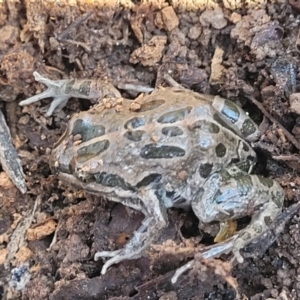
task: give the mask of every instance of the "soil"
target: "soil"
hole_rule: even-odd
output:
[[[194,257],[195,250],[188,257],[175,250],[182,244],[193,250],[199,243],[197,219],[191,212],[169,210],[170,224],[160,242],[161,250],[146,257],[120,263],[111,267],[105,275],[100,274],[104,261],[95,262],[92,257],[97,250],[114,250],[122,247],[143,219],[142,215],[121,205],[77,190],[59,182],[48,166],[50,152],[64,131],[71,116],[78,111],[87,110],[93,103],[87,100],[72,98],[64,109],[50,117],[44,117],[50,99],[24,107],[19,107],[18,102],[43,91],[45,87],[34,80],[32,73],[36,71],[51,79],[83,78],[100,79],[112,82],[116,87],[126,83],[151,87],[166,85],[163,75],[168,74],[185,87],[198,92],[220,95],[241,105],[260,126],[263,134],[255,146],[259,159],[255,172],[276,179],[285,190],[285,209],[298,201],[299,174],[300,100],[299,91],[300,42],[299,38],[300,8],[298,1],[251,1],[208,2],[205,6],[193,1],[171,1],[172,5],[164,1],[118,1],[119,6],[112,1],[49,1],[26,0],[0,2],[0,108],[5,116],[26,175],[27,191],[23,196],[11,183],[4,172],[0,172],[0,299],[7,299],[178,299],[234,299],[239,296],[243,299],[300,299],[300,262],[299,213],[290,214],[281,225],[287,223],[282,232],[275,225],[272,231],[277,239],[268,249],[259,248],[259,243],[252,244],[253,255],[240,264],[230,262],[230,256],[223,256],[222,260],[204,261],[199,259],[194,270],[184,273],[174,285],[170,280],[176,269]],[[121,89],[122,96],[134,99],[138,94]],[[201,243],[212,244],[212,238],[205,236]],[[252,96],[262,105],[257,107],[250,100]],[[261,244],[267,243],[266,239],[260,239]],[[247,218],[240,223],[250,222]]]

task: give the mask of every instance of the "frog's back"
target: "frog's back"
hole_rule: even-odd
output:
[[[194,189],[199,188],[209,175],[234,161],[242,160],[254,154],[248,144],[241,139],[234,133],[220,124],[216,119],[216,112],[207,99],[201,95],[190,91],[169,88],[162,90],[158,90],[151,94],[146,96],[135,102],[137,108],[134,112],[130,108],[133,101],[125,101],[122,112],[117,114],[114,109],[104,109],[98,107],[86,112],[81,113],[71,120],[67,133],[70,137],[58,146],[53,153],[53,160],[57,162],[61,171],[73,174],[82,180],[93,180],[100,185],[105,185],[109,182],[122,189],[136,189],[153,183],[158,180],[165,185],[174,186],[174,190],[188,185],[192,194]],[[81,143],[75,142],[71,138],[80,134]]]

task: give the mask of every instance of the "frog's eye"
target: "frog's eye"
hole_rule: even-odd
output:
[[[72,130],[72,135],[74,136],[78,134],[82,137],[81,138],[82,142],[85,142],[97,137],[101,136],[105,134],[105,127],[101,125],[94,125],[88,122],[81,119],[78,119],[74,122]]]

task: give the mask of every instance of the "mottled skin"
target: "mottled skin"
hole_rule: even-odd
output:
[[[86,112],[79,113],[71,119],[67,130],[52,153],[50,164],[63,181],[74,184],[92,193],[106,196],[113,201],[120,202],[144,213],[145,218],[141,227],[122,250],[97,252],[94,258],[105,257],[112,257],[103,265],[102,274],[106,272],[108,267],[121,261],[140,257],[150,244],[154,242],[168,222],[166,209],[170,207],[191,207],[202,224],[215,221],[224,222],[252,214],[252,220],[248,227],[241,231],[232,248],[233,253],[239,261],[243,259],[239,253],[239,249],[264,232],[281,211],[284,197],[283,189],[273,180],[249,174],[256,160],[256,154],[246,140],[253,141],[259,137],[259,131],[253,121],[238,107],[229,101],[216,96],[202,95],[191,91],[174,88],[157,89],[150,95],[137,99],[135,103],[139,109],[132,111],[132,101],[124,100],[122,113],[117,113],[114,108],[105,109],[101,104]]]

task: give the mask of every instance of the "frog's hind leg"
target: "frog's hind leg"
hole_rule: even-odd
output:
[[[191,202],[191,206],[199,220],[204,223],[209,223],[215,221],[223,222],[229,220],[234,220],[248,215],[252,215],[251,223],[239,233],[237,238],[234,243],[232,251],[239,262],[244,261],[239,252],[240,249],[267,230],[269,226],[280,213],[282,209],[284,197],[284,192],[278,183],[272,180],[255,175],[250,175],[243,171],[238,169],[237,166],[232,166],[210,176],[203,186],[193,198]]]
[[[235,257],[240,264],[244,260],[239,251],[241,249],[246,245],[266,231],[279,214],[281,213],[283,205],[284,198],[284,194],[283,190],[279,184],[275,181],[255,175],[251,175],[253,182],[257,182],[258,189],[256,197],[256,203],[250,224],[244,229],[240,231],[237,239],[235,240],[232,251]],[[263,187],[266,187],[266,185],[269,186],[268,194],[264,195],[259,195],[265,192]]]
[[[144,209],[140,210],[145,214],[145,218],[142,223],[142,224],[138,230],[134,232],[132,237],[123,249],[118,250],[114,251],[103,251],[95,253],[94,259],[97,260],[101,257],[112,257],[102,266],[101,274],[105,274],[110,266],[118,263],[125,260],[134,259],[138,258],[142,256],[144,251],[159,237],[161,231],[167,224],[167,215],[165,207],[160,203],[155,194],[153,190],[149,190],[143,197]],[[131,206],[128,202],[126,206]]]

